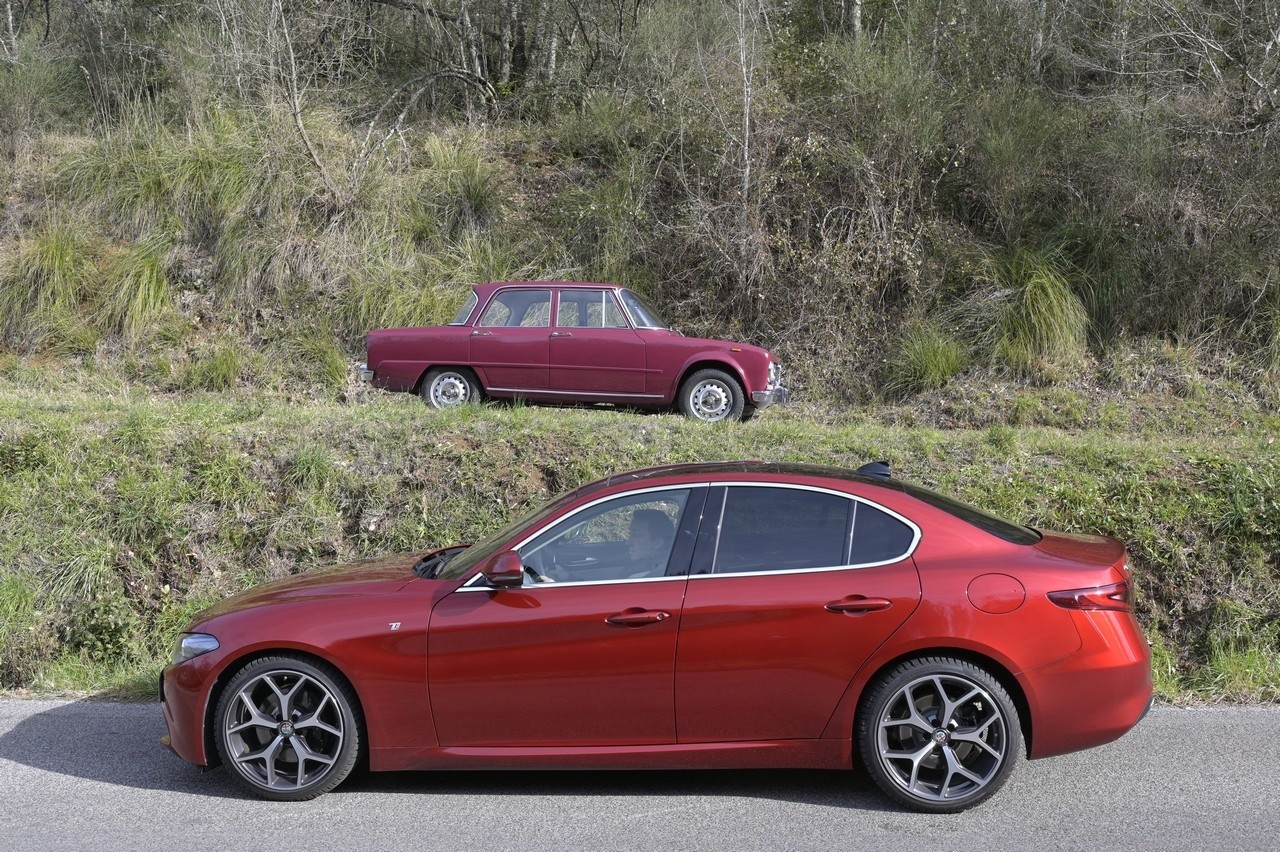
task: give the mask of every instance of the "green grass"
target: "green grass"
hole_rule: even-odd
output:
[[[0,459],[7,474],[0,489],[0,520],[8,530],[0,547],[0,600],[6,623],[0,669],[5,687],[127,691],[164,661],[175,633],[199,606],[257,582],[345,559],[475,539],[560,491],[621,469],[673,462],[749,457],[851,466],[888,457],[897,474],[1022,521],[1050,528],[1115,535],[1128,543],[1139,588],[1139,616],[1155,644],[1157,684],[1164,698],[1270,700],[1277,695],[1276,601],[1272,580],[1280,547],[1280,466],[1268,441],[1276,425],[1266,417],[1221,435],[994,424],[981,430],[908,427],[819,408],[774,409],[747,424],[700,425],[674,415],[533,406],[480,406],[430,413],[413,396],[374,393],[361,402],[305,401],[266,390],[171,396],[128,390],[68,390],[54,398],[23,383],[0,379],[0,421],[10,425],[0,432]]]

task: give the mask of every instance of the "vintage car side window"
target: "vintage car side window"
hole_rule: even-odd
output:
[[[487,327],[510,326],[533,327],[545,327],[550,325],[550,311],[551,291],[546,289],[518,289],[503,291],[495,295],[483,313],[477,325]]]
[[[864,564],[892,561],[902,557],[910,550],[915,537],[914,532],[907,524],[870,504],[857,503],[852,534],[851,564]]]
[[[760,572],[835,567],[845,564],[850,514],[854,503],[850,499],[829,493],[801,489],[753,486],[736,486],[728,488],[713,566],[713,573]]]
[[[609,291],[595,290],[561,290],[559,296],[559,305],[557,313],[557,326],[564,327],[600,328],[607,327],[626,327],[626,322],[613,296]]]
[[[525,544],[518,551],[530,575],[526,582],[571,582],[612,581],[664,576],[675,543],[683,512],[690,493],[689,489],[677,489],[631,495],[604,502],[570,516]]]

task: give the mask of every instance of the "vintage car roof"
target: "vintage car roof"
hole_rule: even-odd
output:
[[[561,288],[566,287],[607,289],[612,290],[623,289],[623,285],[592,282],[586,282],[555,280],[521,280],[517,281],[500,281],[474,285],[473,290],[480,299],[484,299],[498,289],[510,287],[520,287]]]

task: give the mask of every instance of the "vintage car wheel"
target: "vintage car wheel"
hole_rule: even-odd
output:
[[[360,716],[354,693],[344,679],[327,665],[285,655],[258,658],[239,670],[221,695],[215,717],[215,744],[223,763],[241,786],[260,797],[280,801],[303,801],[320,795],[341,784],[356,764],[360,750]]]
[[[716,369],[704,369],[694,373],[682,384],[679,397],[679,404],[682,412],[690,417],[708,422],[743,419],[745,399],[741,385],[726,372]]]
[[[474,373],[466,368],[445,368],[431,370],[422,382],[420,394],[424,402],[432,408],[443,409],[480,401],[483,393]]]
[[[928,657],[907,661],[885,674],[870,687],[859,709],[857,737],[862,758],[871,777],[890,797],[914,809],[925,812],[948,813],[964,810],[990,797],[1005,783],[1021,751],[1021,733],[1016,706],[1000,683],[984,669],[965,661],[944,657]]]

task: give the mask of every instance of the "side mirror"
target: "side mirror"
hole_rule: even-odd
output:
[[[481,571],[486,581],[492,586],[498,588],[507,588],[523,586],[524,570],[519,554],[513,551],[504,551],[488,559]]]

